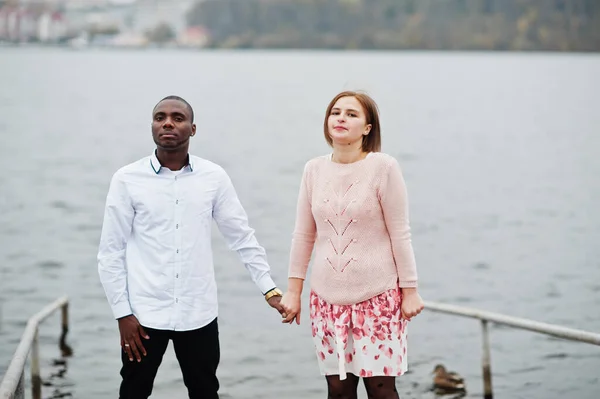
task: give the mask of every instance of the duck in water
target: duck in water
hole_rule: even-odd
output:
[[[449,372],[443,365],[439,364],[435,366],[433,373],[434,374],[433,381],[433,389],[436,394],[443,395],[461,393],[466,393],[466,388],[463,377],[454,372]]]

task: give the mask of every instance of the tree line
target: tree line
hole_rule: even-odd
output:
[[[348,49],[477,50],[543,51],[600,51],[600,1],[596,0],[201,0],[193,6],[187,16],[188,26],[204,26],[210,37],[210,46],[230,48],[303,48]]]

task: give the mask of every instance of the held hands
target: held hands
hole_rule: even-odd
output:
[[[134,355],[138,363],[142,360],[142,355],[146,356],[146,351],[142,343],[141,336],[145,339],[150,339],[137,319],[133,314],[119,319],[118,322],[121,340],[121,346],[126,353],[130,361],[134,361]]]
[[[284,295],[281,301],[281,304],[286,314],[282,314],[283,318],[282,323],[293,323],[294,319],[296,320],[296,324],[299,325],[300,324],[301,304],[301,297],[300,293],[293,292],[288,291]]]
[[[281,303],[282,297],[280,296],[273,296],[267,300],[268,304],[273,308],[277,310],[281,315],[282,317],[286,317],[286,314],[284,309],[280,303]]]
[[[404,320],[410,321],[412,317],[416,316],[424,309],[424,305],[423,301],[415,288],[402,288],[401,316]]]
[[[282,322],[285,323],[290,323],[296,318],[298,325],[300,322],[300,315],[299,309],[296,314],[292,311],[286,310],[284,303],[287,294],[283,297],[279,296],[274,296],[267,300],[268,304],[273,308],[274,308],[279,312],[283,319]],[[298,303],[298,310],[300,305]]]

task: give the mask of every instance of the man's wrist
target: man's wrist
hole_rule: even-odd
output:
[[[283,294],[281,290],[279,288],[275,287],[265,293],[264,296],[265,300],[267,301],[273,297],[278,296],[283,296]]]

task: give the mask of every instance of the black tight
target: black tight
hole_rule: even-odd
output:
[[[347,374],[347,378],[344,380],[340,380],[338,375],[327,376],[326,378],[328,387],[328,394],[327,399],[357,399],[357,388],[359,379],[360,378],[352,374]]]
[[[395,377],[379,376],[363,378],[366,391],[369,399],[400,399],[395,386]],[[359,379],[360,378],[352,374],[347,374],[346,380],[340,380],[338,375],[330,376],[326,377],[328,389],[328,394],[327,399],[357,399],[357,390]]]
[[[383,376],[379,376],[375,377],[365,378],[364,381],[365,386],[369,399],[399,399],[399,396],[395,386],[395,377]]]

